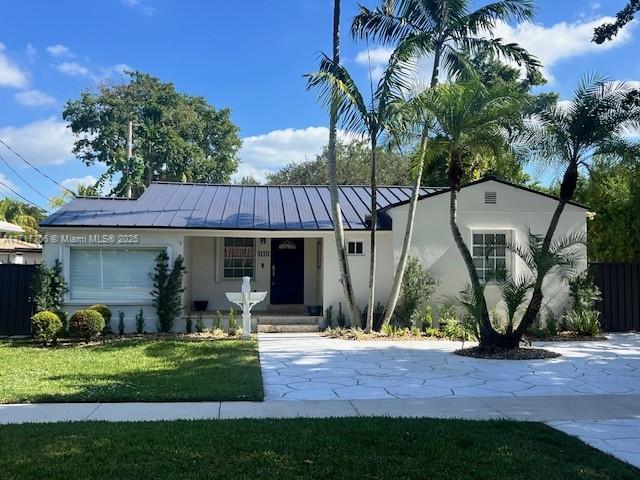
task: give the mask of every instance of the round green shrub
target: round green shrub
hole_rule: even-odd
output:
[[[87,309],[85,310],[78,310],[71,316],[69,324],[70,332],[72,335],[89,340],[99,335],[103,331],[105,324],[104,318],[102,316],[97,310]]]
[[[63,330],[63,325],[60,319],[56,313],[48,311],[43,311],[35,314],[32,318],[32,327],[34,338],[45,346],[55,342],[59,334]]]
[[[94,304],[89,307],[89,309],[94,310],[100,313],[104,319],[105,325],[104,329],[103,334],[109,334],[113,333],[112,331],[111,324],[112,314],[110,310],[106,305],[102,304]]]

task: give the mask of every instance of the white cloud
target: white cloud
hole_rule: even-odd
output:
[[[85,76],[89,74],[89,70],[85,67],[81,65],[76,62],[64,62],[58,65],[57,64],[57,69],[62,73],[66,75],[75,76]]]
[[[148,4],[146,0],[121,0],[122,4],[128,7],[138,9],[144,14],[149,16],[155,14],[155,9]]]
[[[48,46],[46,49],[48,53],[54,57],[72,56],[71,52],[69,48],[65,46],[60,44],[55,44],[57,45]]]
[[[377,80],[381,77],[392,53],[394,49],[387,47],[376,47],[358,52],[355,58],[356,63],[363,66],[368,69],[370,68],[372,79]]]
[[[97,178],[92,175],[88,175],[83,177],[79,177],[67,178],[60,183],[65,187],[74,192],[76,192],[79,185],[88,186],[93,186],[97,182]]]
[[[28,90],[16,93],[13,98],[19,103],[25,106],[31,107],[48,106],[54,105],[56,102],[54,98],[38,90]]]
[[[602,17],[595,19],[578,21],[573,23],[561,22],[548,27],[540,24],[527,22],[512,26],[500,21],[493,32],[494,36],[503,39],[507,42],[514,42],[525,48],[539,59],[544,68],[544,73],[551,82],[553,78],[551,71],[552,67],[564,60],[589,54],[595,54],[614,48],[629,41],[632,36],[632,28],[623,29],[613,40],[602,45],[598,45],[592,42],[593,32],[596,27],[604,23],[615,21],[613,17]]]
[[[0,127],[0,138],[32,163],[41,165],[52,164],[60,164],[72,158],[73,134],[64,122],[59,121],[53,116],[46,119],[37,121],[18,127],[10,126]]]
[[[24,71],[5,54],[6,48],[4,44],[0,43],[0,86],[23,88],[27,86],[28,82],[28,74]]]
[[[239,155],[241,162],[239,169],[234,178],[238,179],[244,176],[252,175],[260,180],[264,180],[268,172],[273,172],[290,163],[297,163],[314,159],[316,155],[320,154],[328,141],[328,127],[309,127],[302,129],[296,129],[292,128],[272,131],[261,135],[245,137]],[[339,131],[339,139],[343,141],[352,141],[359,137],[349,132]]]
[[[602,45],[598,45],[592,42],[593,32],[596,27],[604,23],[616,21],[611,17],[601,17],[597,18],[583,19],[572,23],[562,22],[549,26],[535,23],[527,22],[512,26],[504,22],[499,22],[493,32],[494,37],[501,38],[506,42],[514,42],[525,48],[539,59],[543,66],[543,72],[549,81],[553,82],[552,67],[567,59],[601,52],[614,48],[629,41],[632,37],[632,27],[621,30],[613,40]],[[367,68],[371,65],[372,78],[377,79],[381,76],[394,49],[383,47],[376,47],[368,50],[363,50],[357,53],[355,59],[356,63]],[[423,83],[430,77],[433,64],[431,57],[422,59],[418,64],[416,75],[418,83]],[[591,6],[598,8],[597,2]]]

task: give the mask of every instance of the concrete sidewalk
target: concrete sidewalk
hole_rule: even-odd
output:
[[[640,395],[579,395],[575,396],[545,396],[520,398],[512,397],[454,397],[419,399],[319,400],[300,401],[230,402],[117,403],[74,403],[12,404],[0,405],[0,424],[37,422],[94,421],[147,421],[191,419],[278,418],[306,417],[311,418],[370,416],[482,419],[506,419],[543,422],[624,419],[635,419],[640,421]]]

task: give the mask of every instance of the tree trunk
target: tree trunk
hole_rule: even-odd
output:
[[[334,234],[341,280],[348,313],[351,322],[357,321],[359,316],[355,301],[345,245],[344,230],[341,212],[337,180],[337,167],[336,150],[337,132],[338,112],[336,99],[332,98],[329,123],[329,139],[327,165],[330,191],[332,215],[334,226]],[[340,18],[341,0],[334,0],[333,33],[333,61],[337,66],[340,62]]]
[[[577,185],[578,175],[577,159],[571,161],[565,172],[561,186],[560,199],[552,217],[551,221],[544,238],[542,248],[543,253],[548,252],[562,214],[567,204],[573,197]],[[534,322],[541,309],[544,296],[542,290],[542,286],[544,277],[537,276],[531,299],[520,323],[514,333],[518,337],[518,341],[526,331]]]
[[[376,238],[377,216],[377,191],[376,168],[376,138],[377,132],[373,131],[371,135],[371,195],[370,246],[370,262],[369,285],[368,308],[365,329],[369,333],[373,327],[373,315],[375,307],[375,286],[376,264]]]
[[[442,48],[440,45],[436,44],[434,51],[434,62],[430,84],[430,88],[434,88],[438,84],[439,80],[439,70],[441,55]]]
[[[428,129],[425,127],[423,131],[419,160],[418,171],[414,182],[412,194],[410,201],[404,239],[403,246],[394,277],[394,282],[388,298],[382,323],[384,325],[389,323],[395,310],[399,297],[405,272],[411,243],[415,220],[415,215],[420,194],[420,189],[422,177],[422,172],[428,144]]]
[[[458,153],[453,153],[450,158],[449,171],[448,173],[451,185],[450,198],[449,218],[450,228],[456,245],[462,257],[467,269],[473,291],[481,307],[481,319],[477,318],[481,344],[484,339],[494,340],[498,334],[492,327],[486,302],[484,296],[484,289],[481,283],[471,254],[463,238],[457,225],[457,210],[458,196],[461,185],[462,176],[463,172],[462,167],[462,161]]]

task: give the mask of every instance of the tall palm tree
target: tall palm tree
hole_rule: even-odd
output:
[[[366,102],[347,69],[325,56],[321,58],[319,71],[308,75],[308,88],[318,88],[320,98],[331,110],[335,109],[346,129],[365,133],[369,138],[371,154],[370,255],[369,287],[368,304],[365,325],[367,331],[372,330],[375,301],[377,202],[376,159],[379,139],[385,132],[395,109],[403,102],[403,95],[411,89],[412,73],[412,52],[417,49],[423,50],[429,48],[429,44],[416,46],[411,41],[398,46],[391,56],[389,62],[371,95],[371,103]],[[351,325],[355,326],[354,316]]]
[[[339,103],[337,93],[332,92],[329,113],[329,138],[327,156],[327,165],[332,213],[334,225],[334,235],[342,286],[348,313],[351,320],[359,317],[358,311],[355,300],[345,244],[344,229],[340,204],[337,179],[337,160],[336,156],[337,128],[339,117],[338,107]],[[334,0],[333,23],[332,62],[336,65],[340,65],[340,34],[341,0]]]
[[[408,38],[418,35],[429,41],[433,46],[433,56],[434,62],[430,83],[432,87],[438,84],[442,64],[452,76],[471,69],[467,59],[468,53],[474,54],[479,51],[489,51],[529,69],[536,69],[540,66],[539,62],[524,49],[513,43],[504,43],[502,39],[492,37],[491,33],[499,21],[525,21],[533,18],[535,11],[532,0],[497,0],[473,11],[469,8],[471,0],[382,0],[381,5],[373,10],[360,6],[360,13],[353,19],[352,30],[353,37],[366,38],[386,44],[400,43]]]
[[[569,103],[557,104],[543,111],[532,127],[532,145],[536,146],[536,153],[546,160],[562,168],[564,172],[560,188],[559,200],[540,248],[544,254],[549,252],[561,216],[567,204],[573,199],[581,169],[588,172],[593,160],[600,157],[608,157],[613,159],[638,158],[640,154],[640,143],[631,139],[629,133],[640,129],[640,103],[636,90],[623,82],[614,82],[597,75],[583,77],[575,92],[573,100]],[[537,277],[532,295],[522,320],[507,343],[517,346],[521,337],[534,320],[541,308],[543,299],[542,284],[543,278]]]
[[[467,56],[483,52],[490,52],[526,67],[529,72],[533,72],[540,66],[539,62],[524,49],[515,44],[506,44],[501,40],[490,36],[498,21],[531,19],[534,14],[533,2],[529,0],[498,0],[473,11],[469,10],[469,0],[383,0],[380,6],[373,11],[362,6],[352,25],[353,37],[376,40],[385,44],[404,44],[417,57],[432,53],[434,61],[429,87],[433,88],[438,85],[441,64],[445,65],[450,76],[463,75],[467,77],[474,77],[474,69]],[[405,271],[411,242],[428,140],[428,120],[421,119],[423,130],[417,151],[413,189],[409,205],[408,217],[402,251],[397,265],[392,288],[387,301],[383,323],[388,323],[392,317],[398,300]]]
[[[491,325],[488,309],[483,295],[484,287],[480,280],[471,254],[464,240],[457,224],[458,197],[464,172],[470,160],[483,155],[499,157],[511,149],[508,140],[505,125],[522,114],[521,99],[496,89],[488,90],[477,82],[441,85],[429,91],[422,99],[424,108],[429,110],[433,118],[432,132],[434,136],[430,142],[430,154],[437,155],[444,154],[448,157],[450,189],[449,224],[456,245],[462,257],[469,274],[471,286],[479,302],[478,309],[480,315],[478,329],[480,338],[490,337],[496,333]]]

